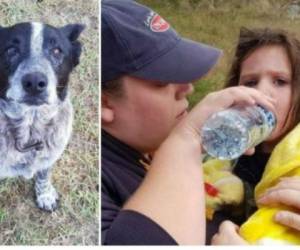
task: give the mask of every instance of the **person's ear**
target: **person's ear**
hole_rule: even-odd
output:
[[[104,123],[109,123],[113,122],[114,118],[114,110],[111,104],[110,103],[109,97],[105,96],[107,95],[102,95],[101,100],[101,121]]]

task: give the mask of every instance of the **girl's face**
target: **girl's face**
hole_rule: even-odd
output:
[[[278,139],[287,132],[290,124],[290,113],[292,102],[292,72],[291,63],[284,47],[279,45],[267,45],[257,49],[253,52],[242,62],[239,83],[241,85],[254,88],[270,96],[276,100],[276,109],[275,113],[277,120],[277,126],[270,136],[266,141],[266,143],[277,143]]]

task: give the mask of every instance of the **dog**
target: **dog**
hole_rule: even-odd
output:
[[[51,183],[51,170],[54,164],[61,156],[70,138],[72,129],[73,112],[68,89],[68,81],[70,73],[79,62],[82,46],[78,39],[84,28],[83,24],[69,24],[60,28],[37,22],[29,22],[25,23],[19,23],[9,27],[0,27],[0,179],[19,176],[29,179],[35,177],[35,192],[37,205],[40,209],[51,212],[57,208],[59,197],[57,192]]]

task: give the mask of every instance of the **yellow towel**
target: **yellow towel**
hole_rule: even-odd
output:
[[[279,182],[281,177],[300,176],[300,125],[299,125],[289,133],[274,149],[268,162],[261,180],[255,188],[255,196],[256,200],[269,188],[274,186]],[[241,236],[249,242],[255,244],[300,244],[300,232],[274,222],[273,218],[276,213],[281,210],[286,210],[293,211],[293,209],[280,205],[279,207],[273,208],[265,206],[259,206],[259,209],[244,223],[240,229]]]

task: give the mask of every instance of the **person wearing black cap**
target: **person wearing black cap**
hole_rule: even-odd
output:
[[[200,127],[210,114],[237,103],[260,104],[273,108],[269,99],[254,89],[243,87],[234,87],[208,95],[188,114],[188,103],[185,97],[193,91],[192,82],[204,76],[216,63],[221,54],[218,49],[180,37],[163,18],[152,10],[133,1],[125,0],[102,0],[101,34],[102,38],[101,61],[101,119],[102,123],[101,182],[101,233],[102,245],[164,245],[187,244],[205,244],[205,229],[204,194],[201,167],[201,148]]]

